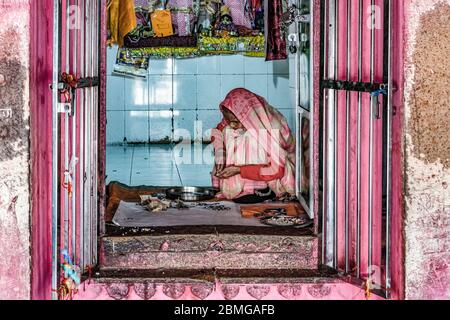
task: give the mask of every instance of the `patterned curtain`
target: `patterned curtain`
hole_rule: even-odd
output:
[[[283,9],[282,0],[272,0],[270,1],[265,1],[265,24],[266,46],[266,61],[281,60],[287,59],[287,47],[286,40],[282,37],[281,26],[281,18],[283,13]]]

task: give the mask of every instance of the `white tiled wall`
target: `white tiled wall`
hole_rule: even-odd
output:
[[[212,56],[190,59],[181,59],[151,60],[147,79],[134,78],[114,75],[112,71],[116,56],[117,48],[109,48],[108,53],[107,101],[107,117],[108,121],[107,140],[109,144],[123,143],[125,137],[128,142],[156,142],[167,139],[172,139],[174,130],[179,129],[186,129],[194,138],[194,120],[203,120],[203,132],[216,126],[221,119],[218,107],[229,91],[238,87],[244,87],[264,97],[284,114],[294,130],[293,107],[290,97],[291,93],[289,82],[289,61],[267,62],[262,58],[245,57],[241,55],[219,56]]]

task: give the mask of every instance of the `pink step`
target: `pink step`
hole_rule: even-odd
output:
[[[381,299],[377,295],[366,296],[364,288],[350,284],[334,276],[319,275],[307,277],[273,277],[269,276],[261,277],[245,277],[241,278],[221,276],[219,275],[203,279],[199,277],[172,277],[162,272],[157,278],[116,273],[115,275],[104,274],[81,285],[75,297],[76,300],[267,300],[364,300],[368,298],[375,300]]]
[[[298,236],[286,235],[212,234],[181,234],[104,237],[102,241],[102,250],[100,266],[102,270],[206,270],[210,269],[251,270],[271,269],[284,270],[315,270],[318,266],[318,240],[315,236],[302,234]]]

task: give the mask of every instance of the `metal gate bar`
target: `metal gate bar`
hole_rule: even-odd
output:
[[[387,91],[387,96],[384,100],[383,117],[385,121],[383,134],[384,156],[385,165],[383,167],[383,194],[386,194],[385,208],[386,212],[386,220],[385,231],[386,235],[385,242],[385,284],[388,298],[390,297],[391,281],[391,271],[390,267],[391,251],[391,219],[392,197],[391,193],[392,179],[392,117],[393,113],[392,106],[392,97],[393,91],[392,78],[392,54],[391,50],[392,38],[392,12],[393,10],[391,1],[384,1],[384,28],[389,31],[383,35],[385,35],[384,42],[390,45],[384,47],[384,82],[391,84]]]
[[[362,139],[361,135],[362,121],[362,94],[359,90],[358,95],[358,103],[357,110],[358,108],[357,121],[357,178],[356,213],[357,217],[356,221],[357,225],[356,227],[357,231],[356,238],[356,277],[359,278],[361,277],[361,160],[361,143]],[[358,9],[359,9],[358,18],[358,80],[361,84],[362,80],[362,65],[363,61],[362,57],[363,29],[363,0],[359,0]]]
[[[59,201],[58,197],[59,183],[59,171],[58,164],[59,152],[58,111],[58,104],[54,102],[59,100],[59,92],[56,84],[59,82],[59,69],[60,63],[59,46],[60,40],[59,36],[60,30],[60,9],[58,1],[54,1],[53,10],[53,53],[52,98],[53,102],[52,111],[52,289],[53,287],[52,297],[55,301],[58,297],[56,290],[58,286],[59,263],[58,236],[58,231]]]
[[[350,243],[349,220],[349,187],[350,145],[350,134],[349,130],[350,126],[350,108],[351,98],[350,93],[348,90],[346,93],[346,120],[345,153],[345,223],[345,231],[344,229],[345,237],[345,272],[348,273],[349,271],[349,247]],[[351,4],[348,0],[346,6],[347,22],[346,29],[347,33],[346,46],[347,51],[346,70],[346,80],[350,82],[351,66],[351,34],[350,30],[351,18]]]
[[[391,41],[391,0],[321,0],[321,45],[319,110],[320,114],[320,135],[319,150],[321,150],[319,179],[321,184],[322,226],[322,261],[324,265],[335,268],[354,282],[365,283],[369,290],[389,297],[390,285],[389,259],[391,204],[391,172],[392,86],[390,45]],[[357,34],[352,33],[352,23],[357,20]],[[369,18],[370,25],[364,25]],[[383,19],[382,23],[375,18]],[[382,102],[382,113],[379,109]]]
[[[53,298],[57,300],[63,274],[60,269],[61,263],[65,261],[65,251],[82,274],[97,262],[97,225],[98,213],[97,192],[98,132],[99,80],[99,55],[100,9],[97,0],[54,0],[53,82],[52,86],[53,96],[53,182],[52,271]]]

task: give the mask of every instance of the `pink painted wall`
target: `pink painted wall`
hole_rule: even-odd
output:
[[[28,0],[5,0],[0,2],[0,131],[0,300],[7,299],[30,299],[30,200],[29,169],[30,150],[29,137],[29,42],[29,17],[30,9]]]

